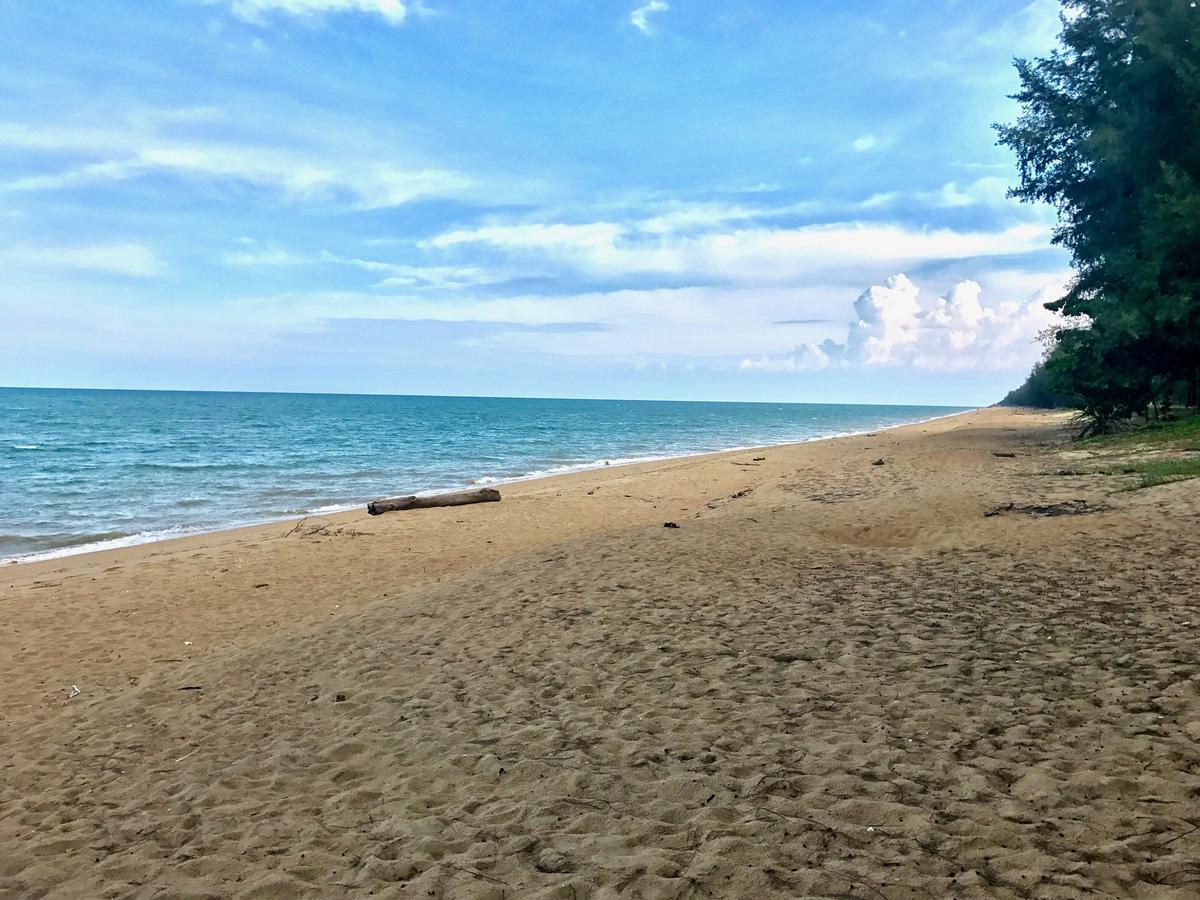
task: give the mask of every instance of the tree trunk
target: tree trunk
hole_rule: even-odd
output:
[[[370,515],[378,515],[384,512],[455,506],[486,502],[498,502],[501,498],[499,491],[491,488],[478,489],[424,497],[410,496],[377,500],[369,503],[367,508]]]

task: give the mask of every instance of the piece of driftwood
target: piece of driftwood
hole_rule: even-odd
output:
[[[1091,504],[1085,499],[1074,499],[1059,502],[1040,505],[1018,505],[1011,502],[991,508],[984,513],[985,517],[992,517],[1010,513],[1024,514],[1037,518],[1073,515],[1082,515],[1106,511],[1108,507],[1102,504]]]
[[[383,499],[370,502],[367,507],[369,514],[376,515],[390,511],[397,511],[466,505],[476,503],[500,501],[501,497],[499,490],[491,488],[477,489],[423,497],[411,496]]]

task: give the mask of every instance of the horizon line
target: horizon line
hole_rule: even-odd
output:
[[[198,394],[261,395],[335,397],[375,397],[479,400],[526,400],[645,403],[691,403],[826,406],[915,407],[964,410],[984,408],[984,404],[958,404],[917,402],[909,403],[875,403],[859,401],[849,402],[791,400],[720,400],[660,398],[597,397],[541,396],[508,395],[316,391],[254,390],[174,388],[70,387],[35,385],[0,385],[0,391],[55,391]]]

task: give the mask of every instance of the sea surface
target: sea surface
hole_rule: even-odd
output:
[[[374,498],[500,483],[615,464],[840,435],[933,418],[961,411],[958,407],[591,400],[254,393],[77,390],[0,388],[0,562],[50,557],[354,507]]]

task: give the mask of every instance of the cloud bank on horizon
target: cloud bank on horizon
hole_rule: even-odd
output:
[[[1055,0],[1005,0],[966,9],[950,0],[866,12],[831,3],[798,10],[763,1],[732,6],[712,0],[631,2],[622,13],[473,0],[178,0],[150,18],[131,0],[100,11],[55,0],[11,8],[0,45],[16,74],[0,85],[0,313],[13,325],[0,336],[0,384],[886,402],[991,403],[1039,356],[1036,335],[1053,320],[1042,306],[1068,278],[1065,254],[1050,245],[1051,212],[1006,199],[1013,163],[995,144],[989,123],[1013,116],[1011,56],[1045,53],[1058,29]]]
[[[818,345],[802,343],[786,354],[743,359],[741,365],[747,369],[808,370],[843,365],[886,367],[900,366],[945,371],[970,369],[1021,370],[1029,368],[1041,354],[1032,337],[1066,321],[1044,305],[1060,297],[1066,286],[1044,288],[1025,301],[1007,301],[994,306],[984,306],[981,285],[969,279],[958,283],[945,295],[923,304],[920,289],[901,272],[862,292],[854,303],[856,319],[850,322],[844,343],[827,338]]]

